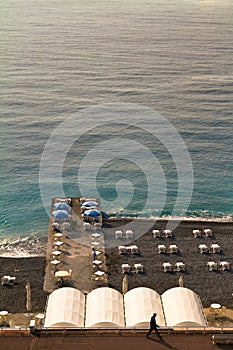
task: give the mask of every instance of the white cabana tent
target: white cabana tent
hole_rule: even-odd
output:
[[[85,327],[105,327],[112,328],[121,327],[125,327],[124,319],[124,315],[123,298],[122,294],[116,290],[108,287],[102,287],[91,291],[87,296],[86,309],[86,316]]]
[[[168,290],[161,295],[162,301],[166,322],[168,327],[181,326],[187,327],[198,326],[206,326],[208,325],[205,317],[203,311],[200,299],[192,290],[182,287],[177,287]]]
[[[137,287],[129,291],[124,295],[125,311],[126,326],[129,327],[145,328],[149,328],[149,322],[151,317],[153,313],[157,313],[156,320],[159,326],[165,326],[165,320],[162,307],[160,295],[152,289],[144,287]]]
[[[85,297],[83,293],[76,289],[68,287],[64,287],[56,290],[49,295],[45,319],[45,327],[84,327],[85,300]]]

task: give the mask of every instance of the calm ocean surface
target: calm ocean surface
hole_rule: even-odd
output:
[[[1,127],[1,160],[0,223],[1,251],[20,251],[16,239],[20,239],[22,250],[34,252],[47,234],[48,218],[41,199],[39,181],[40,160],[45,146],[52,132],[67,118],[89,107],[105,103],[130,103],[147,107],[157,112],[172,123],[184,141],[191,157],[194,174],[194,188],[188,212],[179,212],[182,216],[199,217],[232,218],[233,206],[233,58],[233,2],[229,0],[95,0],[91,1],[77,0],[26,0],[2,0],[0,7],[0,35],[1,101],[0,105]],[[116,185],[124,172],[124,179],[130,182],[135,190],[132,201],[125,207],[110,207],[111,214],[134,215],[141,211],[144,216],[156,216],[161,208],[159,201],[145,211],[143,206],[147,192],[147,176],[123,159],[111,161],[98,172],[98,189],[100,198],[110,200],[116,197]],[[89,135],[70,149],[63,166],[63,185],[66,196],[79,196],[78,167],[87,149],[87,141],[93,148],[95,139]],[[165,216],[171,214],[177,194],[177,176],[175,167],[166,153],[157,145],[154,151],[166,176],[167,186],[166,202],[161,214]],[[102,127],[98,137],[103,137],[110,131]],[[80,125],[85,125],[85,120],[81,120]],[[54,182],[50,177],[48,183]]]

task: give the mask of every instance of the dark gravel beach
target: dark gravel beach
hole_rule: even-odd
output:
[[[154,238],[152,235],[152,229],[147,233],[133,242],[139,247],[139,255],[119,255],[117,247],[107,250],[108,277],[109,285],[121,291],[122,289],[122,282],[121,263],[128,263],[132,268],[134,263],[143,263],[146,272],[142,274],[130,273],[128,277],[128,284],[130,289],[140,286],[150,287],[161,294],[170,288],[175,287],[179,285],[178,280],[182,273],[183,279],[184,287],[190,288],[200,296],[202,303],[204,307],[209,307],[211,303],[216,302],[228,307],[233,307],[233,270],[225,271],[209,272],[207,266],[207,262],[212,261],[219,262],[223,260],[228,261],[233,267],[233,256],[232,252],[233,242],[233,223],[194,221],[182,221],[174,231],[174,239]],[[173,266],[178,261],[183,261],[186,265],[187,270],[183,273],[176,272],[168,273],[164,273],[162,266],[162,262],[170,262]],[[206,244],[209,248],[211,243],[218,243],[221,248],[221,254],[200,254],[199,249],[199,244]],[[160,243],[168,246],[175,243],[179,249],[179,254],[159,254],[157,248]],[[213,238],[208,238],[204,237],[198,238],[193,238],[192,229],[202,229],[210,227],[213,231]],[[158,221],[153,228],[158,229],[165,228],[167,221]],[[143,226],[143,222],[132,221],[133,228],[137,233],[137,227]],[[116,220],[112,225],[116,227],[121,224]],[[122,244],[122,241],[117,244]]]
[[[43,311],[45,306],[47,295],[43,290],[45,260],[45,258],[43,257],[11,258],[4,258],[0,257],[0,265],[1,277],[4,275],[16,276],[16,283],[12,286],[0,286],[0,310],[6,310],[11,313],[20,313],[26,312],[26,291],[25,287],[28,282],[30,283],[31,291],[31,297],[32,311],[35,312]]]

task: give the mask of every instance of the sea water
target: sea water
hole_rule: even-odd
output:
[[[96,0],[87,2],[82,0],[54,1],[36,0],[2,0],[0,5],[1,27],[0,45],[1,85],[1,171],[0,232],[2,252],[9,252],[13,255],[33,253],[37,254],[46,237],[49,218],[46,211],[50,204],[42,201],[39,179],[41,158],[46,144],[54,130],[70,116],[78,115],[80,128],[79,135],[83,134],[89,113],[82,119],[79,113],[88,108],[108,103],[117,104],[129,103],[156,111],[172,124],[185,143],[190,156],[193,169],[193,189],[188,208],[180,209],[179,216],[207,218],[232,219],[233,175],[233,120],[232,116],[233,66],[232,46],[233,30],[232,24],[233,2],[229,0],[182,0],[178,1],[164,0]],[[98,170],[98,193],[100,198],[109,202],[109,207],[104,209],[111,215],[132,216],[139,215],[147,217],[171,215],[178,191],[177,172],[176,166],[166,152],[153,142],[152,147],[166,179],[166,201],[156,200],[150,208],[144,206],[148,188],[147,175],[130,161],[119,157],[111,160]],[[67,197],[84,195],[80,190],[78,172],[83,157],[102,139],[109,133],[108,126],[103,125],[94,136],[90,133],[71,146],[64,161],[62,177],[64,192]],[[125,181],[121,187],[122,195],[132,199],[122,205],[117,202],[117,186],[121,180]],[[55,174],[46,180],[53,186],[57,179]],[[128,137],[128,130],[121,128],[121,137]],[[149,148],[149,140],[145,137],[145,145]],[[112,122],[117,122],[114,115]]]

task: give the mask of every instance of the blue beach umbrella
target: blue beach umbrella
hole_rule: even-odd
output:
[[[57,211],[53,211],[52,214],[53,217],[61,219],[67,218],[69,215],[70,214],[66,211],[64,210],[55,210]]]
[[[100,215],[100,211],[93,209],[88,210],[84,211],[84,216],[88,216],[95,217]]]
[[[66,203],[55,203],[54,206],[55,208],[61,210],[65,210],[70,209],[70,206]]]
[[[82,203],[82,207],[83,206],[87,207],[98,206],[98,203],[94,201],[89,201]]]

